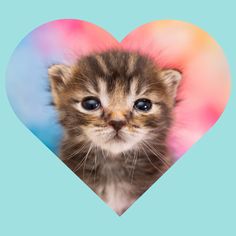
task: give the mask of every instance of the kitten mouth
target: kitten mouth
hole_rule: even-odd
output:
[[[113,139],[123,141],[122,137],[117,133],[116,133],[114,137],[113,138]]]
[[[115,134],[109,141],[123,142],[125,141],[121,134],[118,132],[115,133]]]

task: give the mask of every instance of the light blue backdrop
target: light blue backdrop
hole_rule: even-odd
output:
[[[234,90],[234,85],[236,53],[236,30],[235,26],[236,18],[234,1],[163,1],[104,1],[45,1],[8,1],[1,4],[1,41],[0,70],[1,74],[0,89],[0,206],[0,235],[8,236],[20,236],[105,235],[136,235],[187,236],[236,235],[236,153],[235,148],[236,124],[236,94]],[[77,18],[92,22],[107,30],[120,40],[131,30],[147,22],[160,19],[175,19],[190,22],[200,27],[214,37],[224,50],[231,66],[232,78],[232,96],[224,114],[213,128],[150,189],[120,218],[108,207],[51,152],[35,137],[27,130],[14,114],[7,99],[5,89],[5,70],[11,54],[22,38],[36,27],[46,22],[61,18]]]

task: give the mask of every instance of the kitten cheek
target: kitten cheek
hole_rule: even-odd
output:
[[[161,114],[162,111],[160,106],[155,104],[153,104],[153,106],[151,110],[150,109],[150,114],[157,114],[157,115]]]

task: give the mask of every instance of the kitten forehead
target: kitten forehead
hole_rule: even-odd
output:
[[[135,79],[131,81],[129,93],[127,97],[127,103],[130,105],[132,105],[135,100],[137,95],[138,82],[139,81]]]
[[[107,65],[101,55],[96,55],[95,57],[99,66],[100,66],[104,74],[109,74],[109,70]]]
[[[104,106],[108,106],[109,104],[109,98],[107,89],[107,85],[105,81],[103,79],[99,78],[98,80],[99,94],[100,99],[103,105]]]
[[[129,94],[132,96],[135,96],[137,94],[138,84],[138,80],[134,78],[132,81],[131,81]]]
[[[161,78],[160,73],[161,71],[148,56],[142,55],[135,52],[114,51],[110,51],[92,54],[80,59],[75,67],[75,77],[79,78],[78,82],[81,91],[79,93],[83,96],[88,93],[92,96],[97,96],[101,101],[103,106],[122,104],[124,105],[128,101],[128,106],[137,99],[143,97],[151,99],[151,97],[156,101],[160,99],[165,99],[166,87],[167,87]]]
[[[137,56],[134,54],[130,54],[128,60],[128,64],[127,62],[128,66],[127,73],[129,75],[133,73],[135,66],[135,65],[137,61]]]

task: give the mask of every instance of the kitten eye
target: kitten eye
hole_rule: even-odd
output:
[[[94,97],[87,97],[83,99],[81,104],[84,109],[92,111],[93,110],[94,110],[98,109],[101,105],[100,100],[98,98]]]
[[[152,102],[148,99],[139,99],[135,101],[134,106],[134,107],[136,110],[145,111],[145,112],[150,110],[152,107]]]

